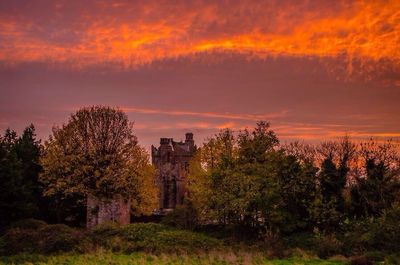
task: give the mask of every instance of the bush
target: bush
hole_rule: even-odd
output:
[[[390,255],[385,258],[384,262],[385,262],[384,264],[396,265],[400,265],[400,254],[392,254],[394,255]]]
[[[135,251],[158,252],[177,252],[199,250],[206,251],[218,247],[222,245],[220,241],[201,234],[183,230],[179,230],[175,228],[160,224],[152,223],[136,223],[121,227],[117,226],[114,224],[107,224],[99,226],[93,229],[90,234],[93,241],[98,246],[108,250],[130,253]]]
[[[159,232],[166,231],[174,229],[170,227],[165,225],[153,223],[133,223],[135,224],[130,224],[122,228],[122,233],[127,239],[127,240],[135,242],[140,241],[148,240],[154,238],[152,237],[156,237]]]
[[[90,231],[90,235],[94,242],[102,244],[106,240],[107,240],[112,237],[117,236],[122,234],[121,231],[120,226],[115,223],[111,222],[107,222],[107,223],[102,224],[95,227]]]
[[[315,239],[313,234],[308,232],[305,232],[301,233],[296,233],[289,236],[284,237],[283,239],[285,247],[292,248],[299,248],[309,250],[313,249],[315,244]]]
[[[131,243],[129,251],[140,250],[154,252],[161,252],[170,251],[177,252],[193,250],[209,250],[213,248],[216,248],[222,245],[220,241],[201,234],[188,231],[180,230],[160,224],[148,223],[139,223],[135,224],[131,224],[121,229],[125,239]]]
[[[398,205],[393,206],[390,210],[384,211],[383,215],[374,222],[371,227],[369,233],[369,244],[373,249],[390,251],[393,252],[400,252],[400,216],[400,204],[396,204]]]
[[[8,230],[3,237],[4,243],[3,252],[9,253],[9,254],[22,252],[37,253],[42,253],[46,254],[51,253],[71,251],[84,252],[91,248],[90,240],[80,231],[61,224],[55,225],[40,225],[39,228],[34,229],[30,228],[20,228],[23,227],[34,227],[29,225],[25,226],[25,224],[21,226],[16,226]]]
[[[28,229],[39,229],[47,225],[47,223],[41,220],[33,219],[24,219],[16,222],[11,225],[11,228]]]
[[[372,222],[375,221],[372,219],[364,219],[360,220],[355,220],[346,225],[346,231],[347,231],[344,235],[344,247],[346,254],[351,255],[360,255],[370,249],[369,242],[368,244],[369,238],[369,234]]]
[[[162,223],[166,225],[177,227],[177,228],[188,229],[192,230],[197,226],[198,222],[198,216],[197,212],[191,204],[188,203],[182,206],[178,206],[171,212],[162,218]]]
[[[260,232],[260,239],[261,237],[263,241],[263,245],[267,250],[268,248],[268,255],[272,258],[282,258],[284,255],[284,245],[282,239],[281,234],[277,232],[270,229],[264,229],[264,231]]]
[[[86,236],[86,235],[77,229],[74,229],[62,224],[58,224],[54,225],[48,225],[38,230],[41,238],[42,238],[39,245],[40,249],[39,252],[44,253],[64,252],[71,251],[84,252],[91,248],[91,244],[90,240]]]
[[[342,253],[342,249],[343,245],[336,237],[335,235],[331,234],[327,235],[317,235],[316,239],[315,240],[315,250],[320,258],[326,259],[327,258]]]
[[[161,245],[164,250],[170,250],[174,251],[183,250],[189,251],[190,250],[209,250],[220,247],[221,245],[220,241],[201,234],[191,232],[182,230],[173,230],[169,231],[163,231],[157,234],[157,239]]]
[[[384,212],[381,217],[375,218],[370,218],[352,222],[347,228],[348,231],[345,236],[346,249],[352,250],[353,254],[360,254],[366,251],[378,251],[391,252],[395,253],[400,251],[400,228],[399,224],[400,222],[400,205],[394,205],[392,208]]]
[[[371,261],[375,262],[375,263],[379,262],[384,261],[386,254],[382,252],[378,251],[373,251],[369,252],[366,252],[364,255],[364,257]]]
[[[351,257],[350,264],[353,265],[373,265],[373,262],[368,260],[366,257],[362,256],[357,256],[352,258]]]
[[[109,222],[99,225],[92,229],[90,235],[94,243],[98,246],[109,250],[118,252],[122,251],[129,252],[127,251],[133,248],[133,247],[129,242],[123,235],[122,228],[117,224],[112,222]]]
[[[31,229],[12,228],[6,231],[5,235],[3,237],[4,242],[3,245],[2,252],[9,254],[12,254],[20,252],[28,252],[30,253],[38,251],[38,244],[40,240],[40,236],[37,230]]]

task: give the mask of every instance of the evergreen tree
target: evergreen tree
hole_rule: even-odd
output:
[[[8,128],[4,135],[0,140],[0,181],[3,185],[0,185],[0,225],[2,228],[14,221],[25,218],[37,217],[38,211],[37,205],[40,196],[38,186],[37,178],[38,170],[34,171],[31,162],[37,161],[39,156],[39,145],[34,139],[34,128],[31,126],[24,131],[23,137],[18,138],[16,133]],[[38,147],[38,150],[31,149],[32,146]]]
[[[32,203],[34,208],[35,213],[34,217],[39,217],[43,216],[39,213],[41,207],[42,212],[47,210],[42,199],[42,191],[41,186],[38,179],[41,168],[39,163],[41,148],[40,140],[36,140],[35,128],[32,124],[26,128],[18,139],[15,144],[15,149],[20,162],[22,167],[22,177],[26,188],[30,190],[29,199]]]

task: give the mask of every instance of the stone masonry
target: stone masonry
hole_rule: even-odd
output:
[[[125,225],[130,223],[130,203],[120,196],[116,196],[115,198],[109,200],[105,199],[100,200],[94,196],[88,196],[87,201],[87,228],[92,228],[97,225],[106,222],[113,222],[117,223],[121,225]]]
[[[162,212],[166,212],[176,208],[176,206],[183,204],[184,198],[187,191],[186,189],[187,181],[187,171],[190,159],[191,159],[197,147],[194,145],[193,134],[191,133],[186,133],[186,137],[184,142],[176,142],[171,138],[161,138],[159,148],[152,146],[152,162],[156,169],[156,182],[159,192],[159,210]]]

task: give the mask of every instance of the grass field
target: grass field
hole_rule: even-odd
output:
[[[229,264],[242,265],[250,264],[259,265],[285,265],[294,264],[301,265],[305,264],[316,265],[340,265],[346,263],[338,261],[329,261],[311,258],[307,259],[297,258],[292,258],[280,260],[269,259],[260,254],[254,254],[244,253],[236,254],[232,252],[218,252],[206,254],[190,255],[162,254],[158,255],[154,255],[143,253],[124,254],[108,253],[99,252],[94,254],[71,254],[55,255],[49,256],[21,254],[13,256],[4,257],[0,257],[0,264],[24,264],[28,265],[45,264],[54,265],[58,264],[67,265],[89,265],[93,264],[104,265],[148,265],[152,264],[175,265],[191,264],[194,265],[225,265]]]

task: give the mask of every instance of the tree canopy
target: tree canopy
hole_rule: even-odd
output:
[[[45,187],[45,195],[66,198],[72,194],[91,195],[104,199],[113,198],[116,194],[132,200],[135,210],[140,211],[152,208],[152,203],[155,199],[155,190],[153,178],[153,169],[148,160],[148,155],[144,149],[138,145],[137,137],[133,134],[133,123],[129,122],[127,115],[119,109],[101,106],[94,106],[80,109],[70,117],[69,121],[61,127],[53,127],[53,133],[49,140],[45,142],[43,155],[40,160],[44,170],[39,178]]]
[[[359,144],[352,142],[347,136],[337,141],[324,142],[318,145],[307,144],[296,142],[280,146],[278,138],[266,122],[258,122],[253,130],[246,129],[235,133],[228,129],[222,130],[213,137],[209,138],[197,152],[189,167],[189,197],[190,205],[197,209],[198,215],[203,223],[217,222],[223,225],[244,226],[259,230],[289,233],[300,231],[317,229],[321,231],[332,232],[342,227],[347,220],[356,216],[380,216],[385,209],[389,209],[400,197],[399,152],[389,143],[377,144],[372,141]]]

